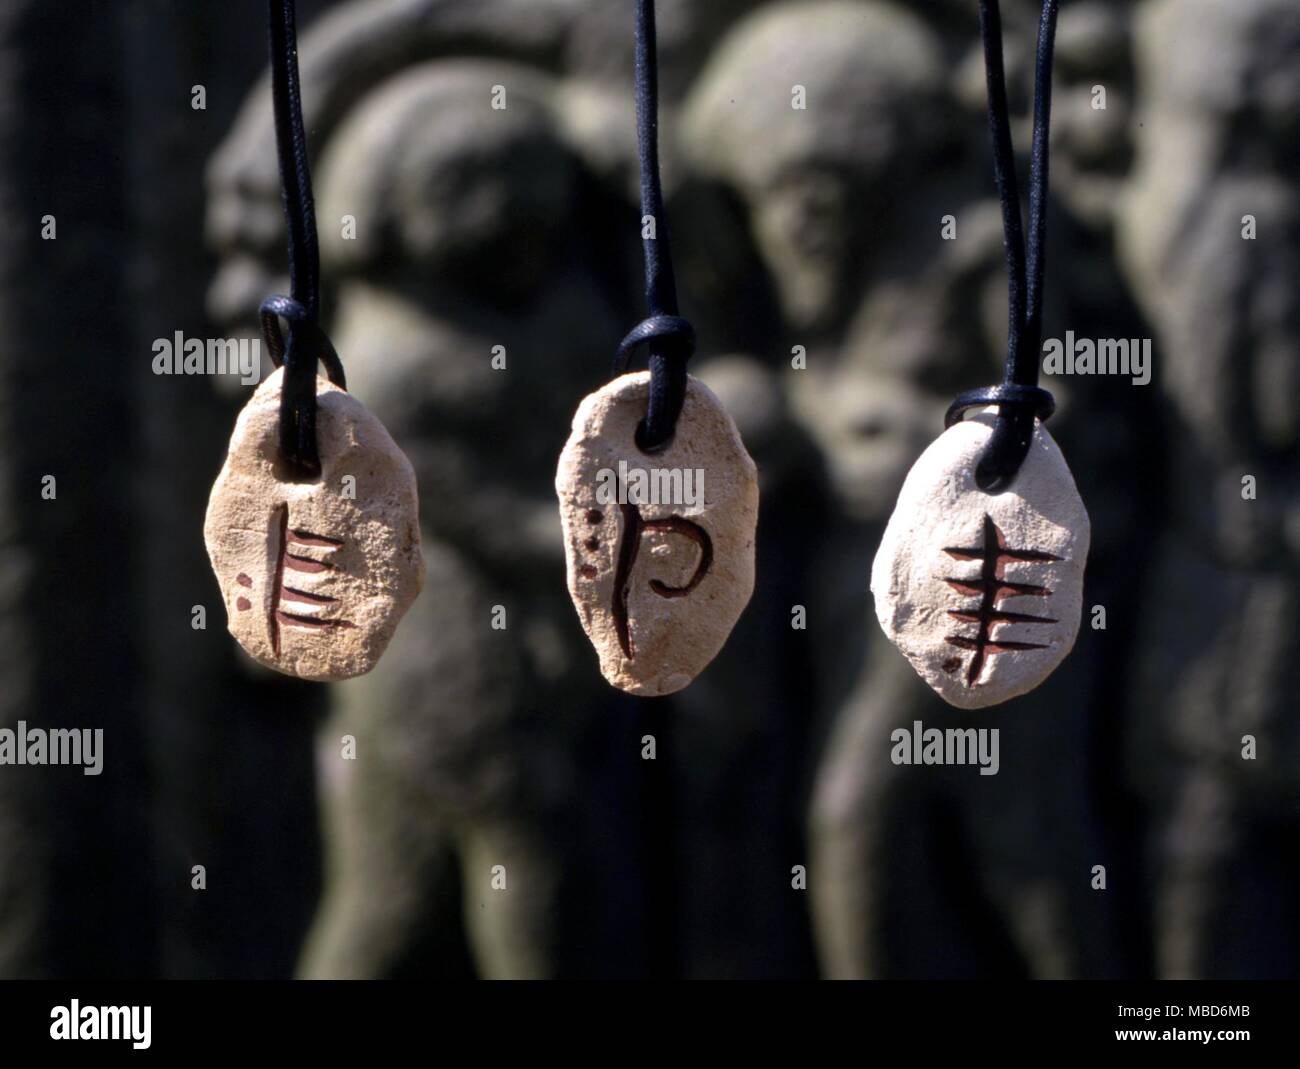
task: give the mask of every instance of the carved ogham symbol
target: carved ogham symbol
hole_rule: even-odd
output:
[[[923,453],[907,476],[873,562],[871,586],[880,625],[926,683],[949,704],[966,709],[988,708],[1027,693],[1044,681],[1069,653],[1077,638],[1082,612],[1084,567],[1090,543],[1090,523],[1061,451],[1041,422],[1036,423],[1030,449],[1015,481],[1013,493],[990,494],[978,486],[975,475],[999,418],[994,407],[952,425]]]
[[[636,431],[647,410],[650,375],[638,372],[619,377],[583,401],[574,417],[573,430],[557,465],[556,485],[566,550],[568,587],[583,628],[596,649],[604,678],[623,691],[645,697],[663,696],[683,689],[718,653],[752,593],[758,494],[757,472],[729,416],[706,386],[688,375],[686,399],[672,440],[655,455],[655,466],[664,472],[697,472],[701,475],[694,501],[670,493],[643,500],[620,477],[610,486],[609,474],[644,469],[646,454],[637,446]]]
[[[239,415],[204,518],[204,538],[213,570],[227,601],[229,630],[249,655],[274,670],[313,681],[342,680],[365,674],[375,666],[420,590],[424,577],[415,470],[380,421],[346,390],[342,365],[318,318],[320,292],[315,218],[299,82],[295,6],[285,0],[273,0],[270,9],[274,126],[283,209],[288,222],[291,295],[271,297],[261,305],[262,330],[276,370],[262,382]],[[291,323],[288,339],[282,338],[280,319]]]
[[[635,657],[635,647],[627,606],[629,586],[643,535],[648,532],[659,531],[680,535],[695,543],[701,552],[694,573],[684,586],[672,587],[657,579],[650,579],[649,586],[656,594],[665,598],[682,598],[696,588],[711,566],[713,553],[712,540],[702,526],[681,517],[674,516],[645,522],[637,506],[625,503],[620,505],[624,523],[615,574],[613,612],[621,648],[629,661]]]
[[[325,611],[339,600],[335,597],[300,589],[314,580],[307,577],[325,577],[336,569],[328,556],[345,544],[343,540],[291,527],[289,523],[288,506],[280,506],[279,541],[275,578],[269,616],[269,629],[273,651],[278,656],[280,652],[280,634],[282,626],[321,631],[351,628],[355,626],[350,620],[313,614],[314,610]],[[318,556],[303,551],[320,552]]]
[[[1046,648],[1046,644],[996,639],[993,635],[994,627],[1002,623],[1053,624],[1058,622],[1050,617],[1000,610],[1000,603],[1010,597],[1050,597],[1053,591],[1044,586],[1008,580],[1005,576],[1007,565],[1018,562],[1037,563],[1059,562],[1063,558],[1041,551],[1009,547],[1001,531],[987,513],[984,518],[982,545],[972,548],[945,548],[944,552],[956,560],[981,562],[981,568],[977,576],[970,578],[944,577],[944,581],[960,594],[980,598],[974,607],[948,610],[948,615],[960,621],[977,625],[974,635],[953,634],[946,637],[947,644],[973,652],[965,679],[969,686],[978,686],[987,658],[997,654]],[[955,658],[943,667],[956,670],[961,661]]]
[[[318,443],[323,472],[319,481],[285,481],[278,466],[281,369],[258,389],[241,414],[209,503],[204,532],[213,569],[225,595],[230,631],[249,654],[265,666],[310,680],[342,680],[362,674],[374,667],[423,580],[414,471],[382,426],[355,398],[322,379],[317,381]],[[347,485],[360,491],[346,496],[338,489]]]

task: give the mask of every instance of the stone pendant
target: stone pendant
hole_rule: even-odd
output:
[[[647,408],[649,372],[621,376],[583,400],[574,418],[571,436],[560,457],[556,480],[566,551],[568,588],[584,629],[598,652],[602,674],[611,685],[638,696],[668,695],[687,686],[719,652],[752,594],[758,498],[757,472],[735,425],[715,395],[695,377],[688,378],[687,393],[672,441],[660,451],[646,455],[635,445],[635,431]]]
[[[260,385],[238,418],[224,465],[213,487],[203,530],[209,556],[225,599],[230,632],[254,659],[273,669],[308,680],[341,680],[364,674],[374,667],[424,582],[414,469],[380,422],[355,397],[318,377],[317,436],[322,473],[315,482],[288,481],[279,452],[279,411],[282,370],[277,370]]]
[[[986,408],[949,428],[924,452],[908,474],[874,561],[870,584],[880,625],[925,681],[950,704],[967,709],[991,706],[1027,692],[1040,684],[1071,651],[1080,626],[1084,569],[1090,541],[1090,521],[1061,451],[1043,425],[1037,422],[1027,458],[1009,490],[988,495],[975,484],[974,471],[992,432],[997,408]]]

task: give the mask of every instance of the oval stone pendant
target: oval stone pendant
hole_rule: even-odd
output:
[[[649,372],[621,376],[583,400],[574,418],[571,436],[561,455],[556,480],[566,551],[568,588],[584,628],[599,656],[602,675],[610,684],[635,695],[667,695],[685,687],[717,655],[752,594],[758,498],[757,472],[735,425],[713,392],[692,376],[672,441],[651,455],[639,450],[634,435],[648,403]]]
[[[203,531],[208,553],[226,602],[229,631],[253,658],[272,669],[310,680],[343,680],[373,669],[424,581],[413,467],[380,422],[354,396],[318,377],[316,430],[322,474],[315,482],[289,482],[280,457],[278,430],[282,370],[277,370],[260,385],[238,418],[225,462],[210,497]]]
[[[880,625],[925,681],[949,703],[966,709],[990,706],[1027,692],[1041,683],[1071,651],[1080,626],[1084,570],[1090,539],[1089,518],[1061,451],[1043,425],[1037,422],[1027,457],[1009,490],[988,495],[975,484],[974,470],[992,432],[997,408],[986,408],[949,428],[925,451],[909,472],[873,563],[871,588]]]

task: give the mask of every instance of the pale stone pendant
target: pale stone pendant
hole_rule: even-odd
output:
[[[206,546],[226,603],[229,631],[255,660],[273,669],[309,680],[341,680],[366,673],[374,667],[423,583],[416,484],[412,466],[380,422],[355,397],[318,377],[316,431],[322,474],[313,482],[288,481],[279,448],[280,369],[260,385],[238,418],[225,462],[210,496],[204,528]]]
[[[556,480],[566,551],[568,588],[584,629],[598,652],[602,676],[615,687],[640,696],[668,695],[688,685],[719,652],[753,592],[758,493],[756,466],[745,449],[736,426],[715,395],[692,376],[673,438],[664,449],[647,455],[635,443],[636,428],[646,411],[650,375],[642,372],[620,376],[582,401],[573,420],[572,434],[561,455]]]
[[[992,432],[997,409],[987,407],[950,427],[924,452],[908,474],[874,560],[870,584],[880,625],[925,681],[950,704],[967,709],[991,706],[1027,692],[1043,682],[1072,649],[1080,626],[1084,569],[1090,541],[1089,518],[1061,451],[1043,425],[1037,422],[1027,457],[1009,490],[988,495],[975,484],[975,468]]]

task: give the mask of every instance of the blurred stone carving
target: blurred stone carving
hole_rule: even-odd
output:
[[[1294,710],[1300,659],[1295,623],[1300,610],[1300,315],[1294,292],[1300,272],[1300,161],[1292,132],[1300,112],[1300,20],[1286,0],[1246,0],[1232,4],[1154,0],[1144,8],[1134,28],[1141,82],[1134,172],[1121,208],[1120,249],[1133,286],[1159,331],[1156,381],[1169,410],[1168,517],[1144,585],[1145,612],[1137,641],[1142,652],[1130,693],[1129,774],[1131,789],[1153,813],[1146,852],[1159,973],[1175,977],[1294,976],[1300,944],[1294,905],[1300,890],[1296,872],[1264,844],[1294,838],[1300,737]],[[1257,756],[1245,760],[1247,734],[1255,740]],[[1240,923],[1246,916],[1270,918],[1262,925]],[[1245,477],[1255,480],[1255,495],[1244,492]]]
[[[350,0],[303,34],[302,59],[332,334],[358,396],[385,422],[418,471],[428,582],[378,670],[334,689],[317,745],[326,870],[323,899],[298,969],[305,975],[1070,976],[1285,974],[1300,957],[1293,921],[1234,930],[1231,906],[1282,919],[1295,876],[1263,846],[1295,831],[1280,813],[1294,803],[1297,732],[1283,714],[1295,678],[1296,362],[1296,37],[1283,0],[1180,4],[1078,0],[1060,14],[1045,315],[1049,336],[1158,337],[1155,390],[1097,376],[1052,379],[1058,436],[1094,522],[1083,626],[1073,655],[1042,688],[989,714],[951,712],[929,693],[872,623],[866,580],[884,522],[908,466],[937,433],[952,394],[999,378],[1006,334],[1006,289],[974,5],[844,0],[663,0],[660,11],[665,178],[684,309],[700,332],[695,372],[721,396],[757,463],[762,490],[755,596],[716,662],[672,699],[639,702],[606,688],[568,602],[551,481],[575,403],[606,379],[615,343],[640,314],[628,11],[596,0]],[[221,259],[208,307],[223,322],[244,318],[281,283],[282,227],[265,84],[260,84],[210,168],[209,236]],[[914,723],[1002,729],[1000,771],[893,765],[890,732]],[[1016,143],[1026,150],[1036,1],[1007,0],[1004,13]],[[1244,733],[1260,739],[1259,760],[1238,763]],[[1249,871],[1249,891],[1227,886],[1228,871]],[[1258,499],[1240,499],[1245,473],[1258,477]],[[1245,214],[1258,220],[1257,240],[1239,239]]]
[[[889,762],[890,730],[920,720],[969,726],[988,720],[945,710],[913,677],[904,660],[871,628],[865,582],[886,516],[908,466],[941,428],[942,413],[955,391],[999,377],[1007,311],[998,211],[981,197],[992,185],[982,98],[962,115],[953,56],[978,56],[978,34],[946,41],[917,16],[888,3],[770,4],[732,30],[711,59],[687,103],[687,158],[704,173],[730,185],[743,205],[784,312],[786,341],[806,346],[806,367],[785,373],[793,413],[822,450],[835,495],[834,521],[820,531],[814,619],[822,717],[834,718],[811,798],[810,892],[822,969],[834,976],[974,975],[992,972],[1045,976],[1117,974],[1131,969],[1120,949],[1116,911],[1091,893],[1083,876],[1098,842],[1060,839],[1053,827],[1086,825],[1095,771],[1075,756],[1094,752],[1086,710],[1095,702],[1098,649],[1078,653],[1048,686],[996,714],[1016,758],[997,777],[981,778],[966,770],[901,768]],[[1060,281],[1050,278],[1049,308],[1056,318],[1087,317],[1092,332],[1133,318],[1125,302],[1094,319],[1089,293],[1062,300]],[[1093,593],[1112,594],[1104,556],[1121,553],[1133,529],[1124,521],[1110,530]],[[1121,290],[1112,265],[1100,254],[1086,261],[1086,277],[1109,296]],[[1074,445],[1085,468],[1113,447],[1091,439]],[[978,885],[952,882],[961,858],[982,876]],[[819,107],[792,109],[789,92],[802,84]],[[1134,479],[1111,477],[1108,494],[1124,502]],[[945,215],[955,224],[954,240],[944,240]],[[1080,234],[1079,224],[1057,220],[1052,225]],[[1085,386],[1074,396],[1082,406],[1093,391]]]
[[[669,778],[674,753],[702,748],[689,731],[676,741],[677,702],[636,702],[607,688],[569,605],[551,481],[576,401],[607,377],[615,344],[639,313],[633,142],[595,152],[591,134],[603,109],[631,129],[630,89],[619,85],[616,109],[601,101],[593,74],[554,75],[550,48],[512,48],[510,26],[466,43],[442,23],[451,5],[425,5],[370,55],[374,84],[358,84],[345,38],[356,29],[347,7],[303,37],[304,102],[325,112],[312,130],[323,260],[333,336],[358,396],[381,417],[418,470],[428,576],[426,587],[375,674],[339,687],[318,750],[327,865],[325,895],[299,969],[310,977],[472,973],[503,976],[807,973],[811,963],[796,937],[807,925],[786,880],[777,875],[756,908],[778,953],[741,935],[757,922],[730,915],[700,925],[688,919],[717,899],[715,890],[675,877],[680,858],[724,844],[735,872],[776,851],[788,870],[797,827],[793,787],[749,775],[719,747],[747,729],[718,723],[716,694],[697,718],[720,765],[704,798],[689,777]],[[271,134],[252,106],[213,167],[213,232],[226,257],[212,294],[230,313],[268,284],[256,222],[257,174]],[[729,822],[713,828],[720,790],[771,798],[768,824],[743,841]],[[702,7],[668,6],[661,16],[668,69],[691,18],[713,19]],[[757,426],[745,405],[738,417],[781,450],[780,407],[769,400]],[[743,654],[710,668],[714,680],[747,676]],[[750,710],[781,706],[786,689],[756,690]],[[754,754],[792,749],[776,732]],[[356,739],[356,761],[339,759],[344,734]],[[507,107],[489,109],[496,86],[506,87]],[[649,732],[658,746],[654,765],[642,758]],[[345,92],[333,83],[339,68],[354,72]],[[413,62],[411,41],[422,41],[430,56]],[[356,220],[355,239],[338,225],[345,215]],[[600,20],[583,19],[582,33],[595,33]]]

